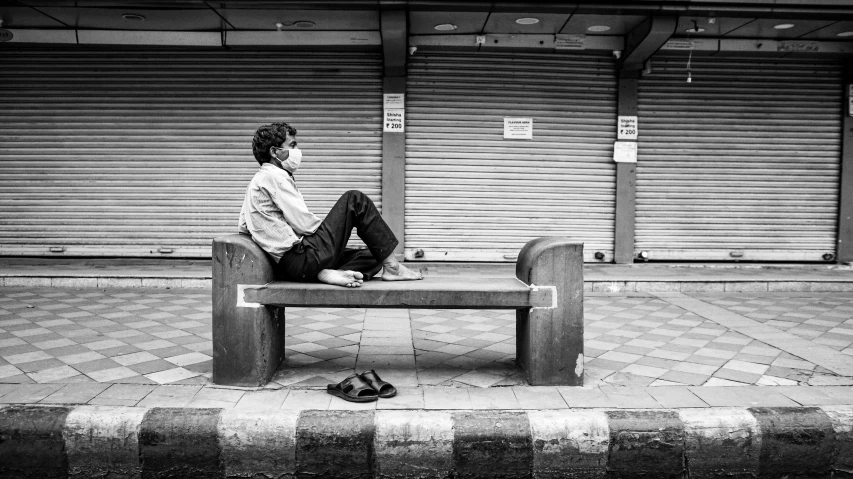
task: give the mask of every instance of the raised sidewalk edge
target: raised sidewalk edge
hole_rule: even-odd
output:
[[[748,477],[853,477],[853,406],[644,410],[606,409],[521,411],[397,410],[331,411],[307,410],[246,410],[88,406],[7,406],[0,408],[0,476],[51,477],[289,477],[600,477],[605,476],[662,478],[743,476]]]

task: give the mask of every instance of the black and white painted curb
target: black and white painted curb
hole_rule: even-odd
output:
[[[60,478],[71,477],[159,478],[164,477],[218,478],[227,477],[344,477],[348,478],[399,477],[573,477],[668,478],[755,477],[853,477],[853,406],[778,408],[718,408],[663,410],[609,410],[583,409],[528,411],[478,410],[373,410],[359,411],[202,409],[174,408],[5,406],[0,411],[0,477]]]

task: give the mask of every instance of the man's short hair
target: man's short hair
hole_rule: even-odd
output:
[[[279,147],[286,139],[286,134],[293,136],[297,134],[297,130],[286,123],[280,122],[261,126],[255,133],[252,146],[255,159],[262,165],[271,161],[270,148],[274,146]]]

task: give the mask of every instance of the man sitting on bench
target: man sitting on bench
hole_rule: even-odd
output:
[[[303,157],[295,138],[297,130],[286,123],[274,123],[262,126],[256,131],[253,141],[253,155],[261,166],[248,185],[239,220],[239,233],[248,235],[276,261],[276,278],[304,282],[319,282],[348,287],[358,287],[382,270],[381,279],[387,281],[416,280],[423,279],[422,275],[407,268],[396,260],[393,251],[399,242],[382,218],[371,199],[360,191],[353,190],[345,192],[322,221],[309,211],[293,177]],[[367,246],[368,250],[346,248],[354,226],[357,230],[357,234]]]

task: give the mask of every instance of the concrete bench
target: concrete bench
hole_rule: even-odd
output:
[[[561,237],[538,238],[527,243],[519,254],[515,278],[427,278],[421,281],[403,282],[370,281],[354,289],[322,284],[275,281],[273,260],[247,236],[234,234],[213,240],[213,383],[237,386],[259,386],[267,383],[284,358],[285,307],[343,307],[429,309],[515,309],[517,318],[516,357],[530,385],[559,385],[580,386],[583,382],[583,245]]]

